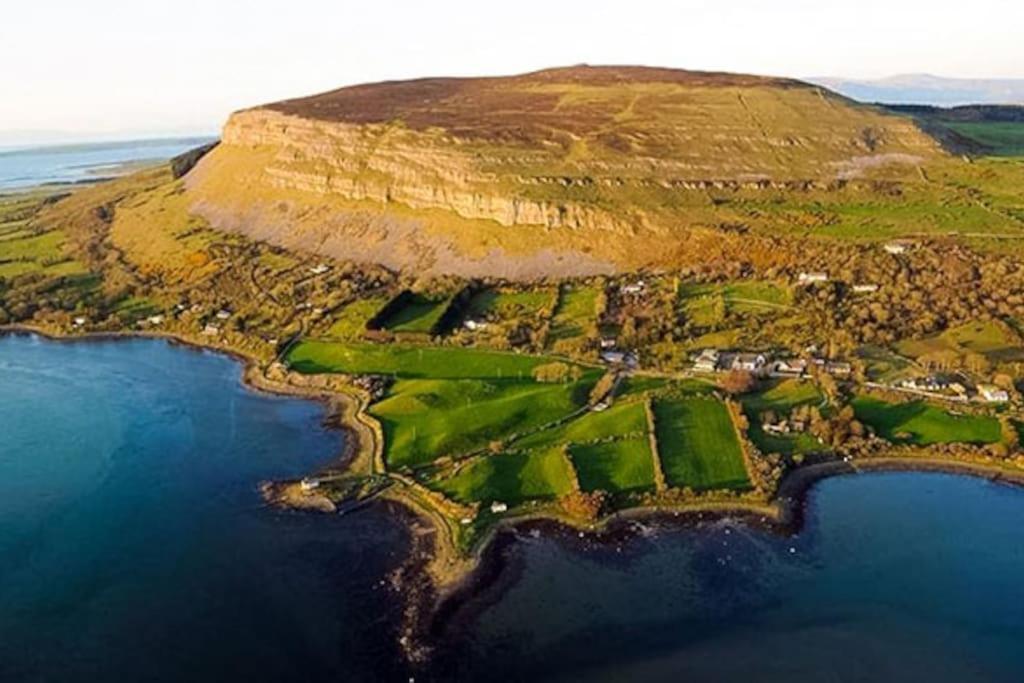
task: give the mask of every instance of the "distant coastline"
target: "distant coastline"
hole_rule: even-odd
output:
[[[129,174],[145,166],[156,165],[180,154],[215,140],[216,135],[204,136],[132,139],[117,141],[34,145],[29,144],[0,147],[0,193],[30,191],[41,188],[97,182]]]

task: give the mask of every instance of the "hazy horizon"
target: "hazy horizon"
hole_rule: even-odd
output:
[[[854,5],[830,6],[807,0],[787,0],[779,3],[637,0],[627,6],[611,2],[554,4],[523,0],[512,13],[481,12],[476,4],[450,0],[425,5],[403,2],[353,8],[321,0],[296,0],[283,12],[272,0],[255,0],[240,8],[191,0],[153,7],[117,0],[74,3],[69,0],[44,0],[8,8],[0,33],[0,58],[13,67],[0,71],[5,104],[0,111],[0,146],[215,134],[232,110],[365,82],[433,76],[504,75],[573,64],[634,64],[808,78],[814,76],[864,81],[901,74],[931,74],[949,78],[1000,79],[1023,78],[1017,29],[1024,17],[1024,5],[1007,5],[997,0],[979,0],[969,13],[915,0],[900,2],[869,0]]]

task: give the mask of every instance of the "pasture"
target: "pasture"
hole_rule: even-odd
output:
[[[995,156],[1024,156],[1024,122],[1002,122],[981,121],[977,122],[943,122],[942,125],[956,132],[989,148],[991,154]]]
[[[761,314],[788,310],[792,302],[792,292],[786,287],[770,281],[742,280],[723,284],[683,283],[678,288],[677,299],[683,313],[696,324],[709,327],[718,323],[728,314]]]
[[[926,445],[940,443],[957,443],[987,444],[1001,441],[1001,431],[999,421],[992,417],[965,415],[960,416],[951,414],[924,401],[916,401],[905,403],[892,403],[866,396],[859,396],[852,401],[857,419],[873,428],[879,436],[895,443],[909,443],[917,445]]]
[[[327,333],[329,338],[344,340],[356,340],[362,337],[367,329],[367,325],[370,321],[388,302],[390,298],[383,296],[379,296],[356,300],[344,306],[341,310],[334,314],[334,319]]]
[[[748,435],[751,441],[761,450],[766,453],[774,452],[783,454],[808,453],[819,449],[820,444],[811,434],[803,433],[778,435],[765,432],[762,425],[761,414],[766,411],[773,411],[780,415],[788,414],[797,406],[810,404],[819,405],[824,397],[813,382],[793,380],[785,380],[763,390],[743,397],[742,402],[749,424]]]
[[[592,372],[582,382],[567,384],[545,384],[528,381],[484,379],[443,380],[429,379],[399,380],[391,389],[387,397],[372,406],[369,411],[381,422],[385,437],[387,462],[394,467],[423,465],[443,456],[459,456],[481,450],[569,415],[586,404],[588,392],[599,373]]]
[[[420,294],[413,294],[381,321],[379,326],[394,333],[411,333],[426,334],[433,331],[451,302],[451,297],[430,297]]]
[[[901,354],[917,358],[931,353],[944,351],[971,352],[982,354],[994,363],[1024,360],[1024,345],[1018,333],[1006,324],[997,320],[989,320],[970,323],[946,330],[937,335],[921,339],[902,341],[895,346]]]
[[[552,321],[548,338],[549,342],[554,342],[586,335],[591,327],[596,323],[597,311],[598,289],[591,287],[573,286],[565,285],[560,292]]]
[[[572,488],[571,466],[562,453],[556,449],[528,453],[490,454],[476,458],[466,463],[453,476],[435,479],[430,485],[458,501],[464,503],[501,501],[513,505],[532,499],[551,499],[568,493]]]
[[[466,318],[497,320],[502,321],[523,318],[534,318],[549,315],[555,304],[557,293],[554,288],[547,287],[523,291],[496,289],[489,288],[476,293],[469,302],[466,313]]]
[[[658,448],[667,482],[672,486],[692,488],[696,490],[721,489],[725,488],[742,489],[750,487],[740,443],[732,421],[725,406],[716,399],[708,397],[683,397],[655,400],[653,407]]]
[[[81,274],[85,272],[84,266],[66,257],[63,250],[64,234],[57,229],[46,232],[36,232],[27,228],[25,219],[0,223],[0,277],[13,277],[29,273],[41,272],[49,275],[60,276]]]
[[[618,440],[571,446],[569,450],[572,462],[576,470],[581,489],[587,491],[624,492],[654,488],[654,469],[649,442],[646,436]]]
[[[395,344],[381,345],[363,342],[348,343],[323,340],[304,340],[292,347],[286,357],[286,362],[297,371],[308,374],[329,373],[390,375],[401,378],[468,379],[484,378],[529,380],[533,369],[540,365],[551,362],[551,358],[505,352]]]
[[[745,408],[758,413],[768,410],[787,413],[799,405],[820,403],[824,398],[816,385],[810,381],[802,381],[794,379],[787,379],[774,384],[758,392],[744,396],[743,403]]]

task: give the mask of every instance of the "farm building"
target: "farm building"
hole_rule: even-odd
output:
[[[855,284],[852,289],[854,293],[872,293],[878,291],[879,287],[877,284],[869,284],[865,283],[863,284]]]
[[[704,349],[697,357],[694,362],[694,370],[701,372],[714,372],[719,369],[720,355],[717,349]]]
[[[1008,392],[994,385],[988,384],[982,384],[978,386],[979,395],[986,401],[991,402],[1006,402],[1010,399]]]
[[[765,372],[769,360],[765,354],[753,353],[740,353],[735,356],[731,365],[731,369],[755,373],[761,373]]]

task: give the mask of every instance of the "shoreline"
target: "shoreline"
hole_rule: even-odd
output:
[[[787,473],[770,500],[708,498],[667,505],[628,508],[589,523],[544,511],[501,519],[475,542],[468,555],[457,550],[451,540],[449,527],[443,516],[398,481],[379,496],[383,505],[401,507],[401,512],[389,508],[413,532],[408,554],[391,576],[394,588],[404,594],[401,646],[412,663],[425,661],[440,636],[485,608],[491,593],[499,594],[515,580],[511,550],[523,533],[546,533],[566,542],[612,542],[636,534],[635,524],[647,522],[690,528],[731,518],[779,534],[799,533],[804,521],[803,513],[809,491],[821,480],[864,473],[927,472],[976,477],[1024,487],[1024,472],[992,464],[940,458],[936,456],[880,455],[849,461],[832,461],[799,467]],[[341,390],[338,378],[288,373],[278,378],[268,377],[273,361],[265,361],[230,346],[206,343],[169,331],[123,331],[65,334],[42,327],[20,324],[0,326],[0,336],[37,336],[52,342],[69,343],[147,339],[160,340],[202,353],[219,353],[241,364],[240,382],[246,389],[269,395],[316,401],[325,407],[323,429],[341,429],[346,437],[341,452],[312,476],[344,476],[364,467],[369,474],[383,474],[383,436],[366,414],[367,400],[351,389]],[[299,484],[294,481],[260,482],[260,489],[266,504],[305,511],[338,512],[335,505],[326,495],[292,494]]]

